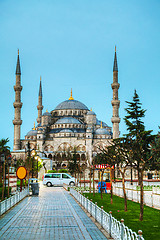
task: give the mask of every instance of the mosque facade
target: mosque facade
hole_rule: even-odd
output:
[[[13,119],[14,129],[14,145],[12,153],[15,157],[24,159],[26,156],[27,148],[29,145],[31,150],[36,150],[42,158],[44,155],[47,162],[47,168],[51,169],[58,166],[60,168],[67,167],[68,163],[67,152],[72,153],[76,148],[76,153],[78,158],[81,163],[85,161],[88,165],[92,164],[92,159],[100,149],[98,148],[104,148],[111,144],[112,139],[119,137],[119,125],[120,121],[119,114],[119,110],[120,102],[118,98],[118,90],[120,86],[118,82],[118,69],[116,52],[115,48],[114,64],[113,67],[113,82],[111,85],[113,93],[113,98],[111,102],[113,109],[113,114],[111,118],[112,124],[112,128],[105,123],[99,120],[95,112],[91,110],[83,103],[73,98],[72,93],[72,89],[69,99],[61,102],[58,106],[50,112],[43,112],[43,100],[41,79],[40,77],[40,82],[38,98],[38,104],[37,108],[38,112],[37,121],[37,125],[35,126],[26,134],[24,139],[21,139],[21,126],[22,122],[21,117],[21,107],[22,109],[21,94],[22,89],[21,82],[21,73],[19,53],[18,54],[16,70],[16,83],[14,87],[15,95],[15,101],[13,105],[15,110],[14,121]]]

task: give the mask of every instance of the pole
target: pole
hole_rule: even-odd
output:
[[[4,165],[5,173],[5,180],[4,185],[5,183],[4,187],[5,185],[4,190],[4,199],[6,196],[6,164]]]
[[[37,180],[38,178],[38,156],[37,158]]]
[[[9,197],[9,164],[8,166],[8,199]]]
[[[32,158],[32,179],[33,177],[33,160],[34,158],[32,156],[31,160]]]

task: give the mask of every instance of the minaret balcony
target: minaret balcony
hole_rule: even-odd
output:
[[[14,119],[13,122],[14,125],[21,125],[22,124],[22,120]]]
[[[21,108],[23,104],[21,103],[23,102],[14,102],[13,104],[14,108]]]
[[[122,120],[118,117],[112,117],[111,120],[112,123],[120,123],[120,120]]]
[[[37,110],[43,110],[43,106],[42,105],[38,105],[37,108]]]
[[[119,108],[120,102],[119,100],[112,100],[111,102],[112,106],[118,106]]]
[[[112,83],[111,85],[112,89],[119,89],[120,85],[119,83]]]
[[[15,92],[16,91],[22,91],[22,86],[20,85],[17,86],[16,84],[14,87]]]

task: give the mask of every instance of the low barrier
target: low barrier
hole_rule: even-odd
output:
[[[158,187],[152,187],[152,189],[151,191],[147,190],[145,191],[144,189],[144,203],[145,205],[159,209],[160,209],[160,188]],[[137,189],[137,186],[129,184],[125,184],[126,190],[127,199],[140,203],[140,190]],[[118,195],[116,196],[124,197],[123,188],[121,183],[113,183],[113,194]]]
[[[103,205],[101,208],[97,206],[97,203],[94,204],[94,203],[87,198],[83,196],[80,192],[77,192],[74,188],[70,188],[70,192],[75,198],[87,211],[101,226],[103,228],[111,235],[109,236],[113,238],[116,240],[144,240],[143,236],[142,235],[142,231],[140,230],[138,231],[138,235],[126,226],[124,225],[124,221],[122,218],[121,222],[116,219],[112,216],[112,212],[108,213],[103,210]]]
[[[24,189],[24,190],[21,191],[23,192],[18,192],[12,196],[7,199],[3,200],[5,201],[0,202],[0,216],[6,212],[8,210],[19,202],[25,197],[29,194],[28,189]]]

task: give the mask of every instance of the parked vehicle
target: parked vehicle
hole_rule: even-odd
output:
[[[48,186],[49,187],[54,186],[52,185],[62,186],[63,184],[64,183],[71,186],[71,185],[75,185],[75,178],[66,173],[48,173],[44,175],[43,184]]]

